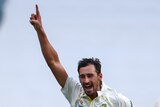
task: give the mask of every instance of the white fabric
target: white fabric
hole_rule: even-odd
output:
[[[71,106],[72,107],[132,107],[131,104],[130,100],[121,94],[117,93],[116,92],[116,91],[110,88],[103,83],[105,82],[102,82],[102,87],[101,91],[97,91],[98,95],[95,99],[91,100],[84,92],[82,86],[76,81],[72,79],[74,78],[68,77],[65,84],[64,88],[61,89],[62,92],[66,98],[69,102]]]

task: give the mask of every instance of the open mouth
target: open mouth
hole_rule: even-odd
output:
[[[86,84],[85,83],[84,88],[91,88],[93,86],[90,84]]]
[[[94,87],[90,84],[84,84],[83,87],[85,91],[92,91],[90,90]]]

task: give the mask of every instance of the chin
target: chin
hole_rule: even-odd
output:
[[[91,92],[84,92],[89,96],[90,96],[94,94]]]
[[[85,95],[92,96],[96,95],[96,93],[92,92],[84,92],[87,94]]]

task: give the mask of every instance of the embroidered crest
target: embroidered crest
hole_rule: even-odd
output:
[[[83,107],[83,100],[81,99],[80,98],[78,107]]]
[[[81,98],[79,102],[81,106],[82,104],[83,106],[83,102]]]

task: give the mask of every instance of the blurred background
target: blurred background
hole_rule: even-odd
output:
[[[58,84],[47,65],[42,55],[36,33],[33,27],[30,25],[29,20],[30,15],[35,12],[35,4],[38,4],[41,14],[44,28],[52,45],[54,46],[58,53],[61,61],[70,76],[74,77],[78,82],[77,63],[82,57],[97,57],[101,60],[102,64],[103,79],[109,86],[115,89],[131,99],[135,107],[159,107],[157,102],[160,97],[160,87],[159,83],[160,67],[160,13],[160,0],[116,0],[112,1],[102,0],[60,0],[56,1],[54,0],[50,1],[16,0],[0,0],[0,85],[0,107],[52,107],[56,106],[63,107],[63,106],[68,107],[70,106],[67,100],[65,99],[60,90],[61,88]]]

